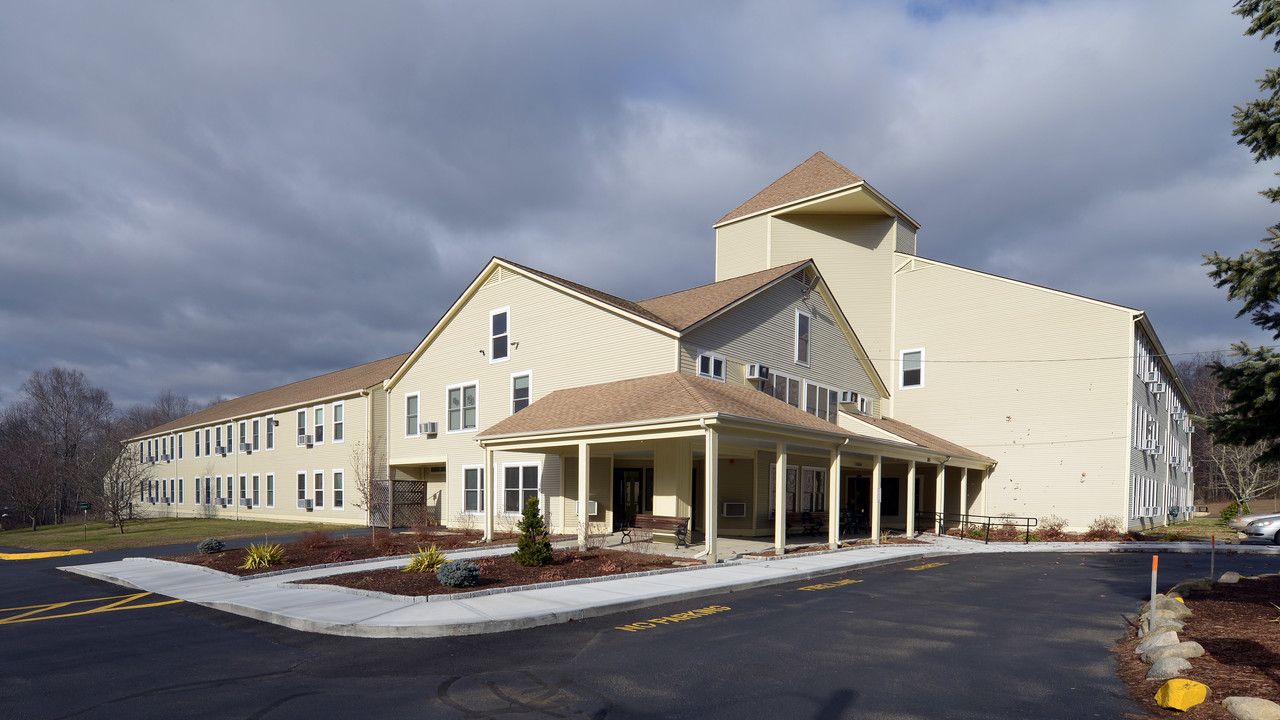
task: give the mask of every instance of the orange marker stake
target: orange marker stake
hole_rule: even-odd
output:
[[[1154,599],[1157,593],[1157,579],[1158,555],[1153,555],[1152,560],[1150,598],[1147,625],[1147,632],[1150,632],[1154,622],[1155,611],[1156,609]]]

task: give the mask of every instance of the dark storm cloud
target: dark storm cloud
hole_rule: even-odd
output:
[[[1273,219],[1254,193],[1271,181],[1230,139],[1229,108],[1254,96],[1253,81],[1274,58],[1226,9],[1201,3],[914,3],[643,3],[83,3],[24,3],[8,7],[0,36],[0,403],[33,371],[59,365],[79,367],[123,404],[147,400],[166,387],[198,397],[240,394],[410,350],[492,255],[505,256],[631,299],[654,296],[713,279],[713,221],[820,148],[847,165],[924,223],[921,254],[1149,310],[1170,350],[1211,349],[1250,334],[1198,267],[1201,252],[1242,252]]]

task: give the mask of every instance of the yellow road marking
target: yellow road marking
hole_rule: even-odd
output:
[[[0,560],[14,560],[39,559],[61,557],[73,555],[89,554],[93,551],[81,549],[75,549],[66,551],[53,551],[22,553],[0,553]]]
[[[863,579],[842,579],[842,580],[806,586],[797,588],[800,591],[814,591],[838,588],[844,586],[863,582]]]
[[[136,604],[128,604],[152,594],[150,591],[135,594],[69,601],[39,605],[0,609],[0,614],[16,611],[26,611],[18,614],[0,618],[0,625],[73,617],[112,611],[150,608],[184,602],[178,599]],[[82,611],[52,615],[43,614],[76,604],[100,602],[113,601],[101,606]]]
[[[662,625],[696,619],[717,613],[731,610],[731,608],[723,605],[714,605],[658,618],[652,618],[647,621],[635,622],[622,626],[617,626],[615,629],[631,632],[653,628]]]
[[[945,562],[936,562],[934,563],[922,564],[922,565],[905,568],[906,570],[911,571],[917,571],[934,568],[949,564]]]

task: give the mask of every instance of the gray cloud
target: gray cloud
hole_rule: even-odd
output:
[[[653,296],[712,280],[714,221],[819,148],[860,173],[924,224],[919,247],[926,256],[1146,309],[1172,352],[1218,348],[1237,338],[1260,340],[1203,276],[1202,252],[1243,252],[1276,218],[1255,192],[1273,181],[1229,136],[1231,106],[1255,96],[1254,80],[1276,57],[1225,9],[1206,3],[1073,2],[1027,3],[697,3],[484,2],[468,3],[27,3],[9,7],[0,30],[0,340],[0,403],[33,371],[60,364],[81,368],[124,406],[170,388],[201,398],[240,394],[412,349],[492,254],[503,256],[633,299]]]

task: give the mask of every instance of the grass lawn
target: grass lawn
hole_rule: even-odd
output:
[[[1217,515],[1208,517],[1197,518],[1165,527],[1158,527],[1143,533],[1155,541],[1164,536],[1180,534],[1187,539],[1209,539],[1212,534],[1220,540],[1229,540],[1234,541],[1237,537],[1237,533],[1229,528],[1226,523]]]
[[[85,524],[72,522],[61,525],[45,525],[34,532],[27,528],[0,532],[0,545],[46,551],[80,549],[95,551],[187,543],[195,544],[208,537],[229,538],[255,537],[299,533],[315,530],[362,530],[351,526],[320,523],[299,523],[203,518],[150,518],[126,525],[124,533],[104,522],[89,522],[86,539]]]

